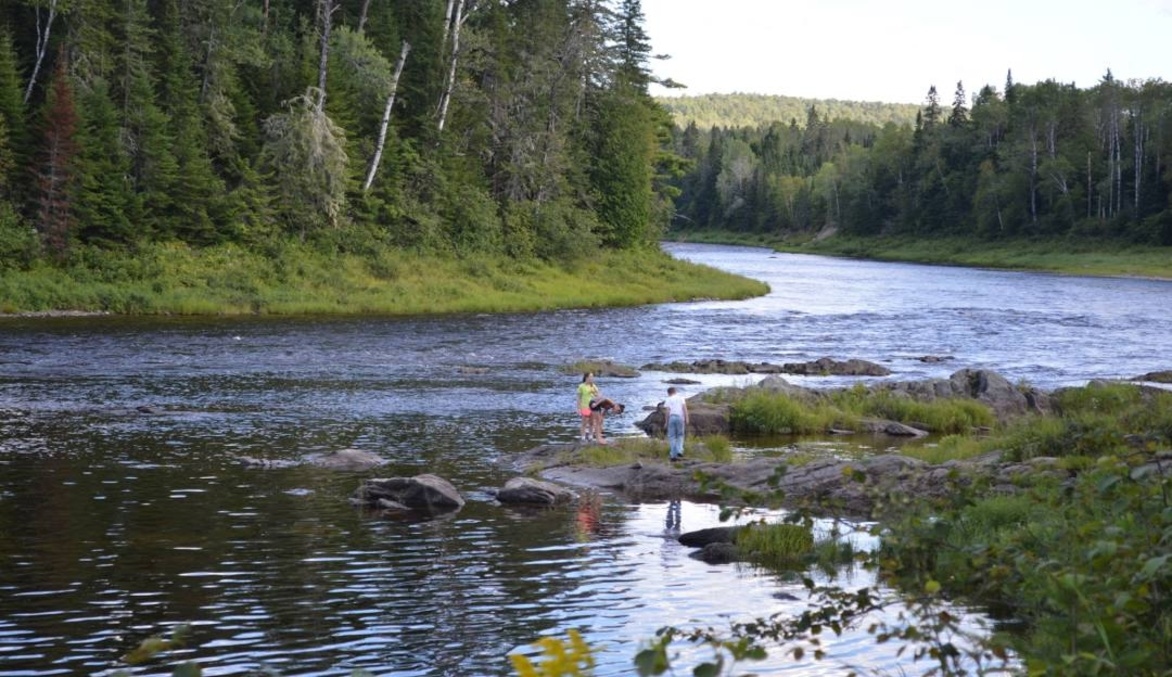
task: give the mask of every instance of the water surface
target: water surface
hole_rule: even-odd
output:
[[[578,429],[572,401],[578,378],[559,368],[587,356],[632,364],[716,358],[777,362],[856,357],[884,363],[900,381],[943,376],[963,367],[988,368],[1047,389],[1168,368],[1172,347],[1172,283],[1154,281],[1086,278],[783,255],[752,248],[673,245],[674,254],[765,280],[773,291],[760,299],[528,314],[397,318],[263,319],[111,318],[3,319],[0,329],[0,675],[107,674],[124,666],[118,658],[143,638],[185,622],[195,625],[194,642],[179,658],[198,659],[208,675],[244,674],[267,665],[291,675],[342,675],[359,666],[381,675],[510,675],[506,657],[540,636],[578,628],[599,648],[600,675],[626,675],[638,644],[665,624],[725,625],[729,620],[800,609],[801,585],[765,571],[697,562],[665,531],[666,503],[633,504],[611,497],[596,516],[569,509],[528,511],[499,507],[489,493],[513,475],[511,458],[538,443],[572,440]],[[466,508],[442,520],[389,520],[354,510],[346,500],[363,476],[296,468],[263,471],[241,467],[239,455],[286,460],[346,446],[376,451],[392,461],[380,476],[434,472],[452,480],[469,499]],[[846,664],[877,671],[917,670],[862,632],[834,640],[829,662],[796,664],[777,658],[763,671],[838,675]],[[604,393],[631,406],[628,414],[608,422],[611,435],[634,434],[640,408],[662,399],[668,374],[647,371],[635,379],[599,379]],[[683,503],[682,529],[717,525],[717,507]],[[748,377],[702,376],[689,394],[713,385],[747,383]],[[169,661],[133,668],[134,674],[168,674]],[[852,379],[793,378],[804,385],[834,385]],[[847,585],[868,585],[868,577],[854,573]]]

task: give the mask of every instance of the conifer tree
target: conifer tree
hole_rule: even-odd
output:
[[[119,139],[118,111],[110,97],[109,87],[104,78],[98,77],[77,97],[81,122],[78,131],[79,154],[77,160],[77,190],[75,208],[78,226],[78,238],[85,243],[106,246],[119,246],[134,242],[139,235],[132,224],[138,223],[141,217],[141,205],[130,181],[130,161]]]
[[[949,126],[954,127],[962,127],[968,123],[969,110],[967,106],[967,101],[963,83],[958,81],[954,96],[952,108],[949,115],[948,122]]]
[[[66,57],[60,52],[56,60],[56,66],[50,79],[49,93],[43,105],[41,141],[35,179],[36,203],[36,227],[47,250],[60,259],[66,257],[76,217],[73,212],[74,174],[77,152],[76,135],[78,121],[73,92],[67,71]]]
[[[5,133],[0,138],[0,148],[7,156],[9,170],[22,165],[21,154],[26,150],[27,142],[25,107],[23,103],[17,57],[11,36],[6,27],[0,26],[0,122],[4,125]],[[0,183],[9,189],[15,177],[10,171],[0,173]],[[12,192],[6,189],[0,189],[0,195]]]
[[[173,184],[164,187],[170,198],[167,231],[187,242],[198,244],[210,244],[220,239],[221,226],[214,222],[223,215],[220,202],[224,193],[224,184],[214,171],[208,153],[208,145],[198,100],[197,82],[190,67],[191,61],[183,40],[178,6],[175,0],[166,0],[162,6],[157,54],[160,107],[169,121],[170,155],[174,160]]]

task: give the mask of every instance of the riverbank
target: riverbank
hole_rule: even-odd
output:
[[[623,251],[601,250],[587,260],[557,265],[536,260],[520,261],[501,256],[437,256],[387,249],[363,255],[320,252],[309,246],[288,243],[263,254],[228,245],[197,250],[176,244],[145,247],[133,253],[82,255],[64,267],[39,264],[28,270],[0,272],[0,315],[101,314],[142,315],[328,315],[361,314],[404,315],[473,312],[524,312],[576,307],[618,307],[708,298],[741,299],[766,294],[766,284],[704,266],[677,260],[658,250]]]
[[[672,239],[699,243],[732,244],[766,247],[785,252],[826,255],[875,260],[1045,272],[1061,274],[1106,277],[1134,277],[1172,280],[1172,247],[1141,246],[1109,241],[1086,241],[1072,242],[1060,239],[1021,239],[990,241],[959,237],[922,239],[909,237],[876,237],[866,238],[835,235],[821,239],[808,238],[798,239],[773,236],[715,231],[672,233]]]

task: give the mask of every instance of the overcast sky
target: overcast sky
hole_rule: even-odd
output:
[[[654,53],[671,55],[671,60],[653,62],[654,74],[687,84],[686,94],[742,92],[850,100],[922,103],[931,84],[936,86],[942,101],[950,101],[959,79],[970,95],[989,83],[1002,91],[1008,69],[1017,83],[1030,84],[1050,78],[1084,88],[1093,86],[1109,68],[1117,79],[1172,79],[1172,0],[641,0]]]

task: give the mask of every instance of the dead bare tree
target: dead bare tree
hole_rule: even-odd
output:
[[[332,30],[332,16],[339,6],[334,0],[319,0],[319,6],[321,25],[321,36],[318,81],[317,87],[320,93],[317,101],[318,111],[323,110],[326,97],[326,87],[328,68],[329,43]]]

